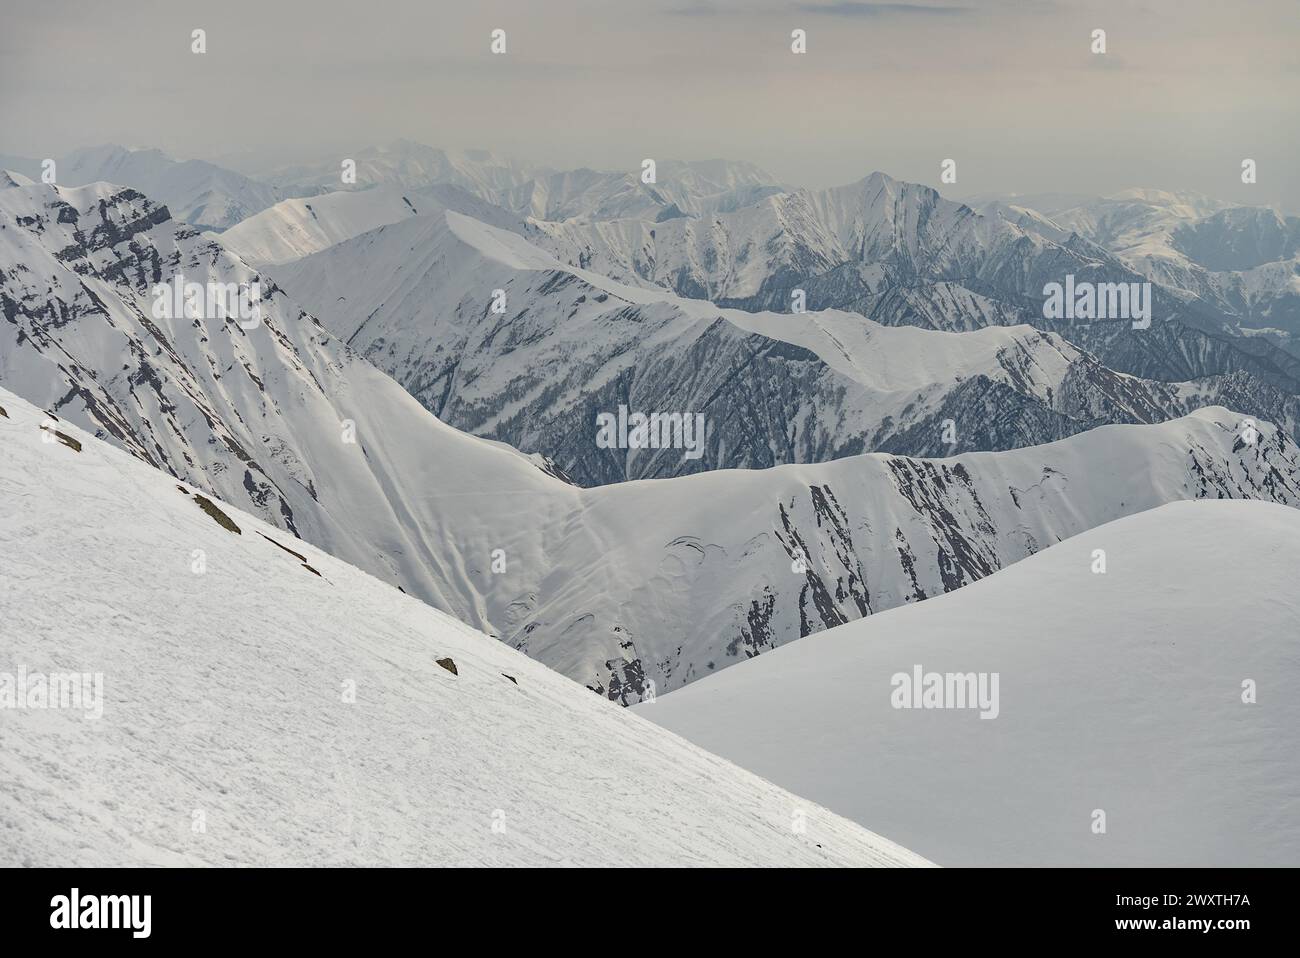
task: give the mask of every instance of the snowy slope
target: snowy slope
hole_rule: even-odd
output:
[[[262,323],[248,331],[233,322],[151,318],[148,286],[177,268],[193,279],[245,280],[258,275],[218,243],[176,224],[140,194],[103,185],[77,190],[31,187],[0,190],[0,290],[7,322],[0,324],[0,384],[166,471],[395,585],[620,702],[637,702],[652,679],[661,693],[781,644],[868,614],[961,587],[1056,541],[1122,515],[1188,497],[1253,497],[1300,504],[1300,451],[1283,433],[1260,421],[1259,443],[1241,445],[1242,416],[1217,407],[1155,426],[1098,428],[1048,446],[930,461],[877,455],[765,470],[729,471],[579,490],[509,447],[466,435],[435,419],[396,383],[349,350],[264,276]],[[649,323],[729,326],[668,303],[626,303],[609,316],[592,305],[600,292],[574,278],[571,294],[593,308],[592,335],[614,328],[628,342],[648,339]],[[850,379],[858,370],[907,391],[953,358],[939,345],[911,352],[916,366],[850,350],[827,367]],[[471,223],[458,224],[502,245],[492,262],[511,271],[539,253],[516,235]],[[460,254],[445,261],[445,282],[495,282],[478,248],[457,239]],[[881,329],[899,337],[932,337],[997,353],[982,338],[1018,335],[1015,329],[964,335]],[[799,334],[819,350],[849,334],[823,317]],[[552,321],[538,311],[499,334],[523,351],[536,322]],[[559,355],[534,371],[540,386],[555,386]],[[708,351],[687,359],[712,376]],[[554,273],[539,271],[529,281],[555,284]],[[392,233],[422,220],[418,217],[379,232]],[[730,326],[736,342],[755,334]]]
[[[417,214],[418,210],[403,190],[380,187],[363,192],[341,191],[308,198],[285,200],[245,220],[221,234],[222,244],[250,264],[269,264],[286,262],[312,253],[374,228]]]
[[[167,206],[176,219],[207,229],[225,229],[281,200],[285,193],[235,172],[201,160],[178,161],[157,150],[129,150],[115,144],[78,150],[56,161],[57,181],[60,185],[81,186],[103,181],[132,187]]]
[[[222,503],[201,504],[192,490],[0,390],[0,583],[0,673],[102,673],[102,715],[67,709],[0,709],[0,862],[28,865],[442,865],[911,865],[925,862],[886,840],[716,758],[438,612]],[[791,828],[801,813],[807,831]],[[436,662],[449,657],[456,674]]]
[[[38,186],[0,190],[0,297],[7,322],[0,324],[0,385],[130,450],[135,456],[305,539],[477,626],[486,624],[460,556],[445,546],[470,547],[433,518],[411,518],[427,499],[434,517],[444,489],[427,485],[435,472],[456,491],[493,492],[548,487],[551,481],[535,463],[505,447],[464,436],[430,416],[395,383],[345,347],[263,276],[260,322],[246,330],[233,318],[155,317],[152,287],[182,274],[188,282],[249,283],[260,275],[216,242],[168,219],[167,211],[133,190],[99,184],[78,189]]]
[[[285,200],[248,218],[220,234],[221,243],[249,264],[257,265],[280,264],[298,259],[374,229],[434,210],[449,209],[471,214],[484,221],[509,228],[522,228],[521,221],[454,186],[435,186],[414,190],[391,186],[381,186],[363,191],[338,191],[314,197]]]
[[[934,190],[877,172],[855,183],[824,190],[795,189],[701,218],[650,222],[643,218],[536,224],[543,244],[565,263],[588,268],[627,283],[671,288],[678,293],[744,309],[788,311],[793,290],[804,290],[809,308],[851,310],[884,324],[959,331],[1023,323],[1059,333],[1117,371],[1168,381],[1247,370],[1266,383],[1272,370],[1263,344],[1225,349],[1216,336],[1236,340],[1243,316],[1254,326],[1284,325],[1297,302],[1291,276],[1273,268],[1253,276],[1206,274],[1199,265],[1171,271],[1147,268],[1170,260],[1136,256],[1152,229],[1165,231],[1156,246],[1168,252],[1168,232],[1189,212],[1211,211],[1223,205],[1194,205],[1192,197],[1148,192],[1103,201],[1106,209],[1076,217],[1067,209],[1052,217],[1028,200],[982,203],[979,210],[943,197]],[[1063,281],[1066,274],[1091,283],[1154,280],[1152,315],[1155,332],[1043,319],[1043,285]],[[1189,355],[1202,358],[1188,369]]]
[[[638,707],[640,714],[758,773],[890,834],[942,865],[1295,866],[1300,863],[1300,702],[1292,692],[1300,681],[1300,609],[1293,578],[1300,561],[1300,512],[1258,502],[1177,503],[1101,526],[955,594],[835,629]],[[986,722],[974,710],[894,709],[892,677],[919,664],[926,672],[999,673],[998,715]],[[1092,551],[1106,550],[1107,574],[1092,575]],[[1257,704],[1242,702],[1245,679],[1257,682]],[[1106,833],[1092,833],[1094,809],[1106,813]]]
[[[936,328],[963,328],[961,318],[936,312],[933,316],[880,315],[878,297],[892,286],[954,282],[977,294],[992,295],[1010,310],[1022,310],[1034,300],[1041,320],[1042,284],[1072,271],[1082,277],[1107,274],[1113,282],[1129,271],[1097,245],[1071,243],[1068,235],[1055,238],[1001,216],[985,216],[932,190],[876,172],[858,182],[824,190],[795,189],[704,220],[676,219],[659,224],[630,219],[599,223],[538,223],[552,251],[564,261],[593,269],[622,281],[669,287],[682,294],[749,309],[788,309],[791,289],[806,289],[810,308],[833,307],[852,309],[888,324],[932,325]],[[1033,320],[1027,313],[1016,322]]]
[[[608,695],[631,703],[644,696],[650,679],[662,693],[800,638],[862,617],[962,588],[1060,541],[1122,516],[1186,498],[1261,498],[1300,507],[1300,449],[1280,431],[1266,425],[1253,445],[1243,443],[1239,416],[1211,407],[1182,419],[1151,426],[1106,426],[1041,447],[932,460],[872,455],[757,471],[720,471],[665,481],[626,483],[584,491],[582,519],[547,541],[546,554],[554,567],[581,571],[585,596],[578,606],[572,583],[557,593],[543,580],[514,611],[518,624],[502,638]]]
[[[1193,193],[1135,189],[1108,196],[1058,204],[1044,197],[1038,212],[1050,214],[1049,222],[1060,229],[1069,230],[1110,251],[1129,266],[1153,280],[1205,302],[1240,325],[1242,333],[1265,328],[1282,344],[1294,344],[1300,333],[1300,218],[1283,215],[1272,208],[1235,206]],[[1039,202],[1030,196],[1023,203]]]
[[[1281,425],[1300,437],[1300,402],[1286,391],[1246,379],[1201,379],[1183,386],[1119,375],[1058,336],[1028,327],[991,326],[964,333],[885,326],[844,311],[750,312],[682,297],[664,288],[623,285],[592,270],[563,264],[534,242],[540,234],[499,229],[464,215],[432,213],[377,230],[272,271],[282,285],[339,336],[404,385],[425,407],[455,427],[551,457],[576,482],[587,486],[635,478],[659,478],[718,468],[759,468],[789,462],[822,461],[872,450],[917,455],[1020,447],[1068,436],[1103,423],[1161,421],[1209,404],[1222,404]],[[595,418],[621,405],[633,410],[700,413],[706,417],[706,448],[698,460],[650,451],[635,455],[596,447]],[[494,290],[505,293],[504,313],[492,311]],[[953,421],[955,443],[944,436],[946,420]]]

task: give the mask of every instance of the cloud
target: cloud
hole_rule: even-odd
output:
[[[892,2],[884,3],[859,2],[861,0],[841,0],[841,2],[825,3],[800,3],[798,9],[812,14],[852,18],[876,18],[914,16],[925,16],[956,17],[969,15],[972,11],[969,7]]]
[[[831,0],[831,2],[807,2],[795,4],[795,9],[816,15],[833,16],[849,18],[879,18],[917,16],[963,16],[973,12],[969,7],[961,6],[898,2],[865,2],[861,0]],[[726,14],[741,15],[769,15],[781,12],[774,7],[755,7],[753,3],[729,4],[715,0],[689,0],[666,10],[669,15],[688,17],[708,17]]]
[[[696,0],[696,2],[674,7],[666,11],[669,15],[689,17],[698,16],[713,16],[722,12],[720,8],[710,0]]]

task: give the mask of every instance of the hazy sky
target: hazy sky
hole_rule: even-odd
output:
[[[1132,185],[1198,190],[1221,198],[1300,209],[1300,17],[1296,0],[1172,0],[1077,2],[1042,0],[938,0],[914,3],[738,0],[540,0],[450,3],[437,0],[157,0],[46,0],[7,4],[0,22],[0,153],[55,157],[76,146],[116,142],[215,160],[246,152],[284,160],[334,157],[352,147],[404,137],[438,146],[487,148],[550,166],[638,169],[642,157],[750,159],[791,184],[819,186],[852,181],[874,169],[937,186],[941,159],[956,159],[959,182],[941,191],[958,196],[989,191],[1107,192]],[[1244,156],[1258,160],[1258,185],[1242,187],[1239,166]],[[497,27],[507,30],[508,53],[492,56],[488,36]],[[808,54],[790,53],[790,31],[807,30]],[[1088,52],[1094,28],[1107,30],[1107,54]],[[189,52],[194,28],[207,30],[207,54]]]

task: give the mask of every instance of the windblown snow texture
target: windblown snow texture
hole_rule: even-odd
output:
[[[1300,787],[1300,704],[1292,692],[1300,678],[1300,604],[1292,581],[1300,560],[1300,512],[1261,502],[1179,502],[1101,525],[956,593],[866,619],[796,643],[636,708],[637,712],[703,746],[851,818],[869,822],[943,866],[1288,866],[1300,859],[1300,813],[1293,798]],[[918,664],[928,673],[999,673],[998,717],[985,721],[973,710],[898,710],[890,704],[895,673],[911,675]],[[1106,574],[1093,573],[1097,549],[1105,550]],[[1253,705],[1242,700],[1247,679],[1256,686]],[[1105,833],[1093,831],[1096,810],[1105,813]]]
[[[684,742],[487,637],[238,509],[205,496],[0,389],[0,580],[6,587],[0,630],[0,673],[102,673],[103,716],[90,719],[82,709],[0,709],[0,861],[20,865],[923,865],[923,858]],[[44,441],[49,428],[73,442]]]

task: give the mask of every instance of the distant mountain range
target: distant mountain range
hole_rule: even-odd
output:
[[[378,185],[415,189],[438,185],[454,186],[519,215],[548,220],[597,220],[628,217],[663,219],[737,208],[781,189],[777,179],[752,164],[721,160],[686,162],[666,160],[656,168],[656,183],[642,183],[641,173],[600,171],[585,168],[561,171],[522,164],[483,150],[449,151],[401,140],[385,146],[361,148],[345,156],[356,164],[355,189],[368,189]],[[287,188],[314,187],[324,191],[348,188],[341,180],[341,159],[278,169],[266,175],[266,181]]]
[[[73,189],[37,185],[0,190],[1,307],[0,384],[207,492],[351,561],[621,702],[637,701],[654,681],[661,692],[802,635],[961,586],[1065,537],[1129,512],[1186,497],[1254,497],[1300,503],[1300,451],[1288,435],[1261,421],[1256,443],[1244,444],[1242,415],[1215,408],[1157,426],[1086,429],[1066,442],[938,461],[856,455],[787,469],[713,472],[669,482],[619,482],[583,493],[550,460],[466,435],[439,421],[268,278],[209,236],[178,223],[137,191],[103,185]],[[1068,401],[1132,420],[1163,419],[1206,396],[1111,374],[1058,337],[1021,327],[954,333],[881,327],[845,313],[807,314],[795,334],[791,317],[728,311],[641,289],[646,302],[622,301],[568,271],[532,268],[540,253],[521,236],[446,210],[418,214],[343,244],[344,258],[386,271],[409,250],[436,268],[405,271],[412,303],[467,287],[537,293],[500,320],[489,309],[442,313],[449,318],[487,317],[496,334],[475,331],[458,375],[496,409],[540,390],[591,389],[622,352],[647,362],[646,381],[673,384],[672,370],[705,384],[674,397],[743,396],[739,378],[766,352],[766,378],[753,384],[754,397],[786,383],[800,422],[877,424],[914,414],[932,432],[936,413],[950,407],[978,430],[983,414],[1030,443],[1053,403]],[[261,317],[256,326],[156,314],[153,287],[176,273],[200,283],[262,283]],[[716,424],[711,455],[727,462],[724,445],[763,421],[742,405],[701,405]],[[675,474],[682,450],[602,450],[612,462]],[[575,413],[573,449],[594,453],[591,431]],[[330,293],[329,269],[304,287]],[[978,383],[990,401],[978,408],[967,383]],[[906,408],[929,394],[929,415]],[[390,253],[368,256],[365,243],[383,243]],[[359,290],[342,266],[333,279]]]
[[[429,183],[443,166],[379,150],[358,172],[413,180],[278,200],[219,233],[206,232],[135,186],[29,184],[19,172],[0,193],[0,385],[189,484],[366,570],[626,705],[792,640],[961,587],[1066,538],[1121,516],[1183,498],[1255,498],[1300,505],[1300,365],[1273,335],[1241,336],[1241,320],[1189,291],[1157,284],[1151,328],[1043,320],[1042,285],[1050,281],[1147,282],[1137,263],[1031,209],[991,200],[978,210],[878,173],[835,191],[776,191],[733,209],[729,196],[764,187],[744,165],[695,164],[674,183],[679,214],[595,219],[645,191],[566,192],[584,213],[558,223],[486,199],[514,176],[532,183],[544,174],[466,153],[446,162],[461,182]],[[1171,247],[1218,266],[1291,249],[1260,213],[1172,232]],[[261,286],[260,319],[157,314],[155,287],[178,277],[202,284]],[[699,449],[600,442],[600,416],[703,416]],[[1174,198],[1201,224],[1231,212]]]
[[[747,309],[788,309],[791,290],[804,289],[809,307],[851,309],[883,323],[960,328],[1027,322],[1041,325],[1041,273],[1082,265],[1117,282],[1128,271],[1159,283],[1157,314],[1206,333],[1260,336],[1285,347],[1300,333],[1300,219],[1269,208],[1234,206],[1199,195],[1137,188],[1102,198],[1065,194],[973,198],[968,205],[945,200],[932,190],[875,174],[859,183],[828,190],[791,189],[754,165],[736,161],[658,162],[654,183],[642,183],[640,171],[555,170],[528,165],[481,150],[452,151],[400,140],[384,146],[360,147],[346,157],[266,170],[252,177],[200,160],[177,161],[156,150],[132,150],[113,145],[82,149],[57,159],[58,184],[75,186],[101,181],[133,187],[168,206],[175,218],[203,228],[222,231],[286,199],[388,186],[402,192],[452,186],[510,213],[533,220],[558,258],[626,282],[664,286],[681,294]],[[0,166],[38,180],[39,160],[0,155]],[[353,205],[358,226],[381,226],[387,201],[377,196],[371,213]],[[1103,336],[1083,345],[1120,368]],[[355,182],[343,181],[342,159],[355,163]]]
[[[330,329],[392,376],[437,416],[461,429],[547,455],[579,484],[589,485],[726,468],[758,468],[790,462],[817,462],[870,450],[921,455],[1014,448],[1059,439],[1107,422],[1154,422],[1178,416],[1200,405],[1222,403],[1282,425],[1300,437],[1300,405],[1293,394],[1241,368],[1174,383],[1119,374],[1057,335],[1020,326],[951,333],[890,327],[838,309],[794,314],[723,308],[652,286],[627,286],[596,271],[566,265],[535,243],[536,230],[510,231],[428,205],[423,213],[272,270],[279,283]],[[629,409],[702,412],[711,426],[700,459],[686,459],[677,451],[600,450],[590,423],[623,404]],[[504,293],[503,313],[491,309],[495,289]],[[951,441],[945,441],[944,422],[952,422]]]
[[[115,144],[78,150],[54,159],[55,182],[60,185],[79,186],[102,182],[130,186],[165,204],[176,218],[201,228],[222,230],[296,193],[283,190],[205,161],[197,160],[178,161],[155,149],[130,150]],[[39,181],[42,173],[41,160],[0,156],[0,164]]]

